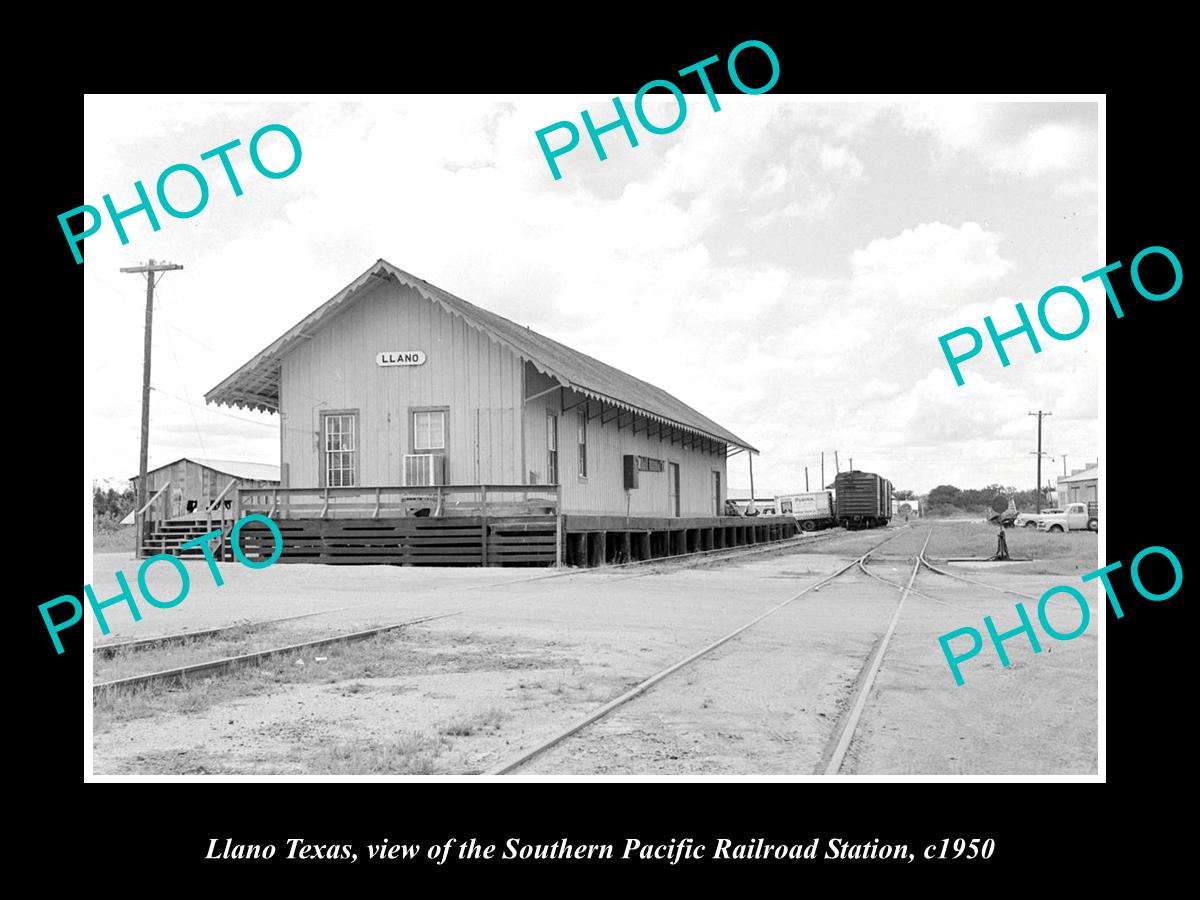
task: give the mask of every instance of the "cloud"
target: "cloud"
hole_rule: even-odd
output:
[[[855,250],[850,257],[855,294],[880,300],[935,309],[947,302],[961,302],[963,296],[983,284],[997,280],[1012,268],[1012,263],[1001,256],[999,248],[1004,236],[986,230],[976,222],[966,222],[957,227],[933,221],[907,229],[895,236],[874,239],[864,248]]]
[[[1013,104],[977,104],[954,100],[941,100],[903,105],[900,109],[901,120],[907,129],[932,135],[936,139],[940,156],[945,159],[966,153],[991,170],[1011,175],[1038,176],[1055,173],[1076,174],[1095,148],[1095,118],[1086,124],[1069,121],[1043,120],[1068,110],[1070,115],[1076,112],[1071,106],[1095,111],[1095,104],[1034,105],[1032,110],[1015,110]]]
[[[723,96],[721,113],[693,103],[682,127],[666,137],[641,133],[634,148],[617,131],[604,135],[610,158],[599,161],[586,138],[561,162],[564,179],[553,180],[532,134],[587,107],[600,114],[604,100],[554,96],[511,98],[385,98],[364,103],[189,103],[175,110],[158,98],[88,98],[85,107],[85,203],[142,179],[268,122],[284,122],[301,136],[302,166],[285,180],[263,180],[245,158],[236,160],[245,196],[223,195],[215,178],[208,209],[190,221],[165,219],[159,233],[142,227],[123,248],[109,229],[87,241],[85,283],[85,414],[91,422],[85,456],[96,475],[125,475],[137,465],[143,283],[116,270],[151,255],[186,264],[162,281],[155,325],[151,452],[277,461],[279,417],[202,407],[203,393],[381,257],[472,301],[659,385],[761,448],[754,472],[767,483],[798,486],[827,450],[832,475],[832,451],[916,489],[954,478],[968,484],[1019,480],[1027,460],[1025,407],[1063,407],[1048,433],[1082,457],[1094,443],[1094,379],[1100,345],[1056,344],[1005,369],[979,358],[964,389],[954,385],[935,338],[1019,297],[1041,296],[1037,249],[1019,240],[1055,218],[1053,205],[1013,204],[1004,178],[969,176],[970,192],[928,158],[931,134],[944,156],[1079,179],[1096,179],[1089,158],[1067,164],[1079,121],[1053,129],[1059,110],[1021,103],[1015,117],[984,106],[907,123],[894,105],[809,104],[768,97]],[[1081,263],[1063,252],[1072,273],[1094,269],[1094,245]],[[745,463],[734,461],[730,482],[742,483]],[[666,107],[649,112],[654,121],[670,121]]]

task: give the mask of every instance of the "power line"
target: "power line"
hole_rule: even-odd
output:
[[[139,469],[136,515],[137,537],[136,556],[144,556],[142,525],[142,512],[146,504],[149,431],[149,417],[153,311],[154,301],[154,290],[158,280],[156,274],[174,270],[183,270],[183,265],[160,262],[150,259],[147,265],[120,268],[121,273],[144,274],[147,283],[146,292],[142,397]]]
[[[1052,415],[1052,413],[1039,410],[1035,413],[1029,411],[1028,416],[1037,416],[1038,421],[1037,452],[1036,450],[1037,462],[1037,477],[1036,486],[1037,490],[1036,499],[1036,514],[1040,514],[1041,510],[1041,503],[1043,495],[1043,489],[1041,483],[1041,473],[1042,459],[1044,455],[1042,449],[1042,432],[1043,418]]]
[[[195,415],[194,405],[191,401],[183,376],[183,372],[169,332],[170,326],[169,322],[165,322],[168,326],[167,339],[168,347],[175,362],[183,391],[201,450],[205,457],[209,456],[198,421]],[[167,319],[164,313],[163,318]]]

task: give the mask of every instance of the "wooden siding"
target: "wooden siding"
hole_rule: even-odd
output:
[[[560,508],[564,514],[599,514],[645,516],[669,516],[671,511],[666,462],[676,462],[680,468],[680,516],[711,516],[717,514],[712,496],[712,471],[720,472],[722,508],[727,484],[725,451],[705,453],[701,448],[682,447],[677,436],[675,444],[654,434],[647,437],[645,420],[637,417],[638,434],[634,435],[629,423],[630,413],[622,414],[620,431],[615,420],[601,426],[600,404],[593,400],[587,405],[590,415],[587,434],[588,475],[585,480],[579,474],[576,415],[584,406],[572,407],[586,398],[570,390],[555,391],[527,402],[525,411],[526,459],[531,482],[547,483],[547,410],[558,415],[559,441],[559,469],[562,487]],[[625,453],[664,460],[664,472],[639,471],[639,487],[625,495],[622,466]],[[529,366],[526,372],[526,394],[533,397],[556,383]],[[605,418],[611,419],[615,411],[610,408]]]
[[[278,486],[278,482],[267,480],[239,479],[189,460],[185,459],[147,473],[147,500],[151,497],[169,481],[171,486],[155,506],[154,513],[156,518],[165,514],[166,518],[188,517],[187,500],[197,500],[196,511],[190,515],[202,514],[207,504],[213,500],[234,480],[243,488],[266,488]],[[235,495],[232,489],[225,497],[232,499]],[[136,491],[138,477],[131,480]]]
[[[522,362],[514,353],[418,295],[413,289],[389,281],[380,285],[343,314],[328,322],[311,338],[283,358],[281,381],[282,466],[290,488],[319,487],[322,449],[320,445],[321,413],[327,410],[358,409],[356,475],[360,486],[402,485],[404,456],[411,445],[411,407],[448,407],[445,481],[452,483],[523,483],[519,411],[521,403]],[[424,350],[427,362],[419,366],[377,366],[376,355],[381,351]]]

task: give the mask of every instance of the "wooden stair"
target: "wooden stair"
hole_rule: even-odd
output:
[[[159,554],[167,554],[185,558],[204,559],[204,553],[200,546],[184,549],[181,545],[207,533],[214,528],[220,528],[219,520],[210,528],[207,519],[175,519],[155,524],[154,529],[142,540],[142,556],[147,557]],[[227,522],[225,529],[224,554],[220,553],[217,548],[210,543],[214,558],[227,561],[232,559],[229,543],[229,536],[233,522]]]

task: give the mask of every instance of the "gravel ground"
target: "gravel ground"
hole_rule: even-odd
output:
[[[214,679],[105,698],[95,705],[94,762],[96,774],[272,773],[435,774],[480,772],[576,721],[603,703],[815,582],[886,536],[896,536],[874,559],[872,572],[903,582],[927,529],[825,535],[800,549],[700,568],[643,575],[620,569],[545,579],[539,571],[280,565],[259,571],[223,563],[224,587],[213,587],[204,563],[189,563],[194,592],[174,610],[144,609],[144,621],[132,623],[124,607],[111,607],[114,641],[324,610],[324,614],[287,624],[286,639],[304,639],[442,612],[460,613],[358,644],[289,657]],[[543,774],[810,773],[821,769],[861,674],[894,610],[900,593],[855,571],[798,600],[522,769]],[[990,647],[964,666],[965,686],[955,686],[936,636],[993,615],[1000,627],[1015,620],[1014,597],[923,573],[916,586],[942,602],[909,597],[842,771],[865,773],[1087,773],[1096,771],[1096,622],[1075,642],[1044,641],[1042,654],[1011,640],[1012,668],[1002,669]],[[1053,584],[1070,583],[1095,547],[1094,535],[1058,535],[1060,556],[1036,563],[1055,572],[1035,575],[1011,566],[960,568],[974,578],[1038,594]],[[957,523],[935,527],[929,553],[987,555],[995,545],[995,528]],[[135,570],[126,554],[96,555],[98,596],[116,594],[113,569]],[[179,581],[165,564],[151,572],[150,588],[173,597]],[[201,640],[176,651],[213,659]],[[113,662],[140,672],[140,653]]]

